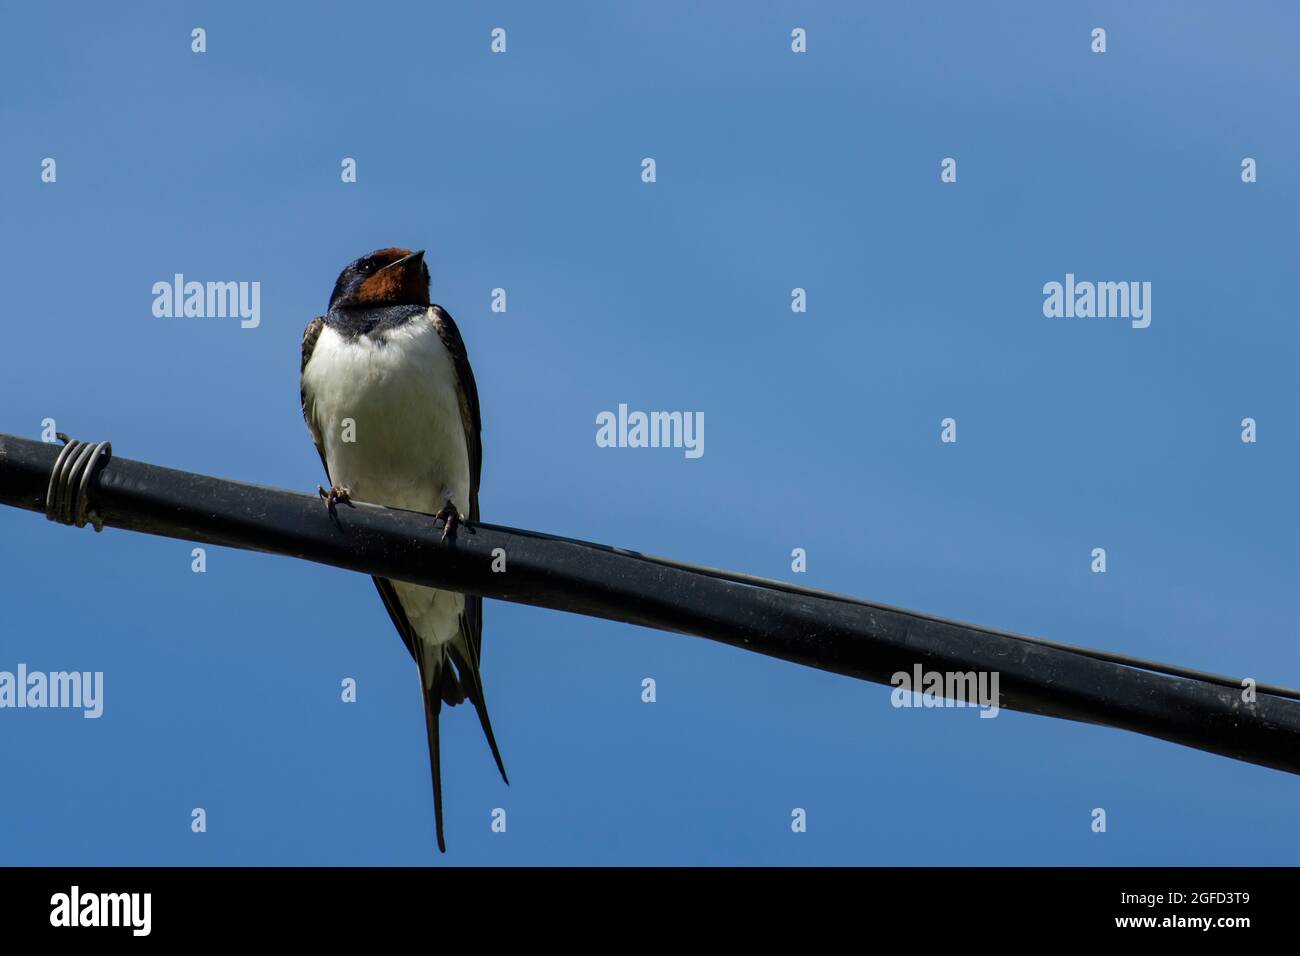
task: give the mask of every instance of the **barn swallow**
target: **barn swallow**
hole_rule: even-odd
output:
[[[443,522],[443,538],[462,521],[478,522],[481,461],[481,423],[477,390],[463,340],[450,314],[429,300],[429,272],[421,251],[387,247],[353,261],[339,274],[325,314],[310,321],[303,335],[300,376],[302,411],[330,482],[330,488],[317,487],[333,515],[338,504],[354,500],[431,514]],[[482,598],[376,577],[374,581],[394,626],[417,665],[423,697],[434,797],[437,844],[445,852],[443,824],[438,720],[442,704],[454,705],[469,699],[474,706],[502,777],[509,783],[488,716],[480,673]]]

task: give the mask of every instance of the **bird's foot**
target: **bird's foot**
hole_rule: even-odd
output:
[[[318,494],[325,501],[327,509],[331,516],[335,515],[337,504],[342,503],[351,505],[351,493],[349,487],[336,485],[327,490],[322,486],[318,484]]]
[[[435,519],[443,519],[444,525],[441,540],[445,541],[449,534],[453,535],[457,526],[465,520],[465,515],[461,514],[451,500],[447,499],[441,510],[434,515]]]

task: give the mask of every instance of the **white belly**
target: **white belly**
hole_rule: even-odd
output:
[[[349,339],[325,325],[303,374],[308,414],[323,448],[331,482],[349,489],[354,500],[435,514],[449,497],[461,513],[469,513],[469,462],[452,358],[436,333],[433,320],[417,318],[386,332]],[[442,644],[456,635],[464,602],[463,595],[394,581],[395,589],[416,632],[428,643]]]

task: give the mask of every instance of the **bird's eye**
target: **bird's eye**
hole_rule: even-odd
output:
[[[371,260],[366,260],[361,263],[358,270],[364,275],[368,275],[373,274],[376,270],[375,263]]]

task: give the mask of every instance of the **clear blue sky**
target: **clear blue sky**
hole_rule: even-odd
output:
[[[461,323],[483,399],[483,518],[785,579],[975,622],[1278,683],[1300,684],[1296,416],[1299,14],[1291,3],[302,4],[153,2],[122,9],[9,5],[0,60],[0,271],[6,288],[0,430],[38,438],[42,419],[131,458],[309,492],[323,476],[298,408],[299,336],[349,259],[388,244],[427,248],[435,296]],[[210,548],[205,575],[190,573],[190,544],[108,530],[97,536],[0,509],[0,669],[104,671],[105,713],[0,710],[0,864],[704,863],[1103,864],[1295,863],[1300,779],[1118,731],[1020,715],[892,709],[888,690],[695,639],[497,602],[486,603],[483,675],[512,786],[502,785],[471,712],[459,707],[443,719],[448,856],[438,857],[415,670],[365,577],[297,561]],[[596,447],[594,416],[618,405],[705,412],[706,454]],[[1042,285],[1065,277],[1153,282],[1153,325],[1043,317]],[[261,325],[153,317],[151,286],[179,272],[192,279],[261,282]],[[940,444],[939,421],[957,418],[958,444]],[[508,53],[489,53],[489,30],[506,28]],[[958,159],[958,183],[939,183],[939,162]],[[808,54],[789,51],[794,26],[808,29]],[[1089,572],[1092,548],[1107,548],[1108,573]],[[339,181],[343,156],[358,160],[358,183]],[[1258,444],[1239,441],[1244,416],[1258,420]],[[339,701],[343,677],[359,681],[357,704]],[[190,832],[191,808],[207,809],[208,833]],[[791,808],[807,809],[808,833],[790,832]],[[1107,809],[1108,833],[1090,832],[1091,808]],[[793,287],[807,288],[808,313],[790,312]],[[489,311],[492,288],[507,289],[508,313]],[[808,550],[807,574],[790,572],[793,547]],[[1104,56],[1088,49],[1095,26],[1109,31]],[[189,51],[194,26],[206,28],[208,53]],[[1240,182],[1245,156],[1258,160],[1258,183]],[[640,702],[645,676],[658,681],[658,703]],[[507,833],[489,831],[494,807],[507,809]],[[57,159],[57,183],[40,182],[43,158]],[[640,182],[645,156],[657,159],[658,182]]]

